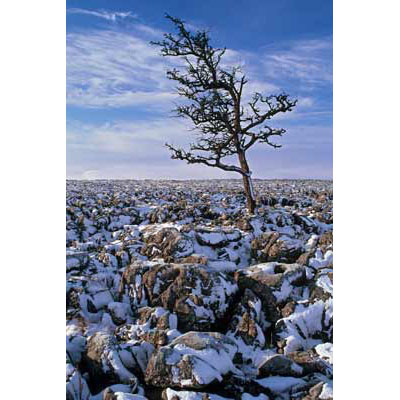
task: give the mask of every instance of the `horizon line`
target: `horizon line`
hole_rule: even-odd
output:
[[[159,179],[151,178],[89,178],[85,179],[81,178],[66,178],[66,181],[210,181],[208,180],[220,181],[243,180],[240,178],[203,178],[205,179],[193,178],[180,179],[170,178],[157,178]],[[274,180],[283,181],[287,180],[296,181],[308,180],[311,181],[333,181],[333,178],[252,178],[253,181],[259,180],[260,181],[264,181],[268,180],[270,181]]]

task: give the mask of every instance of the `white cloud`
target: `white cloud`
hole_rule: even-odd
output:
[[[270,48],[265,50],[265,54],[260,56],[267,75],[280,80],[290,78],[311,85],[319,85],[324,84],[331,85],[332,81],[332,37],[321,39],[305,40],[293,41],[286,44],[285,48]]]
[[[134,33],[131,34],[113,31],[96,30],[83,33],[67,33],[67,104],[84,107],[116,107],[145,104],[159,107],[166,103],[170,104],[172,99],[176,96],[173,92],[171,83],[166,79],[165,74],[168,65],[165,59],[159,56],[157,50],[150,45],[147,40]]]
[[[162,37],[164,32],[144,24],[137,23],[136,25],[135,23],[135,29],[147,35],[151,36],[155,38],[160,38]]]
[[[129,106],[136,106],[152,112],[151,120],[117,121],[105,124],[68,121],[67,142],[68,176],[72,178],[92,179],[99,178],[195,178],[238,177],[214,168],[199,166],[189,166],[183,162],[170,160],[170,154],[163,144],[167,141],[186,147],[195,138],[194,133],[188,131],[188,121],[158,116],[153,112],[170,110],[178,96],[173,92],[174,84],[166,78],[165,73],[177,60],[159,56],[158,49],[149,45],[149,41],[162,36],[162,32],[149,26],[136,22],[130,25],[129,31],[113,30],[88,30],[67,33],[67,104],[87,108],[115,108]],[[262,49],[258,52],[239,51],[227,48],[223,66],[241,65],[249,80],[245,90],[244,102],[256,91],[266,94],[276,93],[283,89],[294,93],[300,101],[294,111],[271,121],[271,127],[288,127],[288,132],[279,142],[283,144],[282,149],[276,151],[264,146],[257,146],[251,153],[251,163],[256,177],[331,177],[331,162],[328,155],[326,163],[320,154],[328,154],[331,147],[332,127],[315,125],[320,117],[330,116],[331,110],[324,107],[310,90],[332,83],[331,38],[321,40],[295,41],[278,47]],[[103,11],[84,11],[84,13],[100,13],[99,17],[112,22],[129,16],[107,14]]]
[[[171,118],[168,122],[164,119],[148,121],[143,120],[132,122],[123,121],[103,124],[82,124],[77,121],[70,123],[67,129],[67,177],[75,179],[119,178],[124,179],[183,179],[187,178],[196,179],[221,177],[228,177],[224,171],[199,165],[190,167],[184,162],[171,160],[169,150],[164,146],[167,141],[176,145],[185,145],[193,138],[192,133],[188,131],[189,126],[182,120]],[[238,177],[234,174],[227,175],[231,177]]]
[[[218,169],[197,165],[188,166],[184,161],[170,160],[170,151],[163,145],[168,142],[185,147],[194,139],[194,133],[188,130],[190,125],[183,120],[172,118],[167,121],[163,119],[147,121],[141,120],[132,122],[123,121],[101,124],[82,124],[76,121],[69,124],[67,131],[67,174],[69,178],[90,179],[103,178],[146,179],[169,178],[169,179],[238,178],[238,174],[225,172]],[[298,125],[288,128],[287,134],[277,140],[284,146],[280,149],[276,150],[262,144],[255,146],[249,153],[250,164],[255,176],[260,178],[311,177],[331,177],[331,163],[330,156],[332,137],[332,128],[328,126],[317,126]],[[323,165],[323,170],[317,167]]]
[[[101,175],[99,175],[100,171],[98,170],[86,170],[81,174],[80,179],[89,180],[97,179],[101,178]]]
[[[310,97],[300,97],[298,100],[298,106],[303,108],[307,108],[312,107],[315,103],[314,99]]]
[[[162,32],[147,25],[136,23],[131,33],[109,30],[94,30],[67,34],[67,104],[76,106],[98,108],[134,106],[148,106],[164,110],[170,109],[173,100],[178,98],[174,90],[174,84],[166,78],[165,73],[167,69],[177,65],[178,60],[159,56],[159,49],[150,45],[149,41],[161,36]],[[326,39],[292,42],[283,49],[267,49],[257,53],[227,49],[223,59],[223,67],[241,66],[248,79],[244,94],[244,102],[248,102],[255,90],[265,94],[278,93],[282,88],[287,91],[293,89],[293,81],[290,88],[285,87],[287,78],[296,80],[295,91],[308,91],[315,85],[330,83],[332,78],[331,41]],[[310,105],[315,101],[308,95],[303,95],[306,104]]]
[[[67,131],[67,147],[74,149],[111,153],[116,155],[126,154],[130,154],[137,157],[148,154],[156,155],[166,151],[164,144],[166,141],[173,142],[177,144],[183,144],[187,138],[189,126],[186,121],[174,118],[167,120],[163,119],[128,121],[119,121],[111,123],[97,124],[83,124],[76,121],[70,122]]]
[[[137,18],[137,15],[130,12],[114,12],[103,10],[92,10],[77,8],[68,8],[66,13],[73,14],[79,14],[88,15],[104,19],[108,21],[115,22],[119,19],[132,18]]]

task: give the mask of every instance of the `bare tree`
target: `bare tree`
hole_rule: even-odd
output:
[[[185,160],[190,164],[198,163],[228,171],[236,172],[242,175],[248,210],[252,215],[255,211],[256,203],[249,165],[246,156],[247,150],[256,143],[264,143],[275,148],[282,146],[270,141],[271,136],[282,136],[286,129],[274,129],[264,123],[277,114],[291,111],[298,101],[291,100],[287,94],[283,94],[264,96],[256,91],[246,105],[242,105],[243,89],[248,81],[239,67],[223,68],[221,61],[226,49],[214,48],[210,45],[210,39],[207,31],[199,31],[193,34],[187,30],[183,20],[165,15],[175,26],[177,34],[164,34],[164,40],[150,43],[161,47],[161,55],[182,58],[184,65],[183,73],[175,67],[167,72],[167,77],[178,83],[177,93],[187,99],[188,103],[175,107],[176,116],[187,118],[192,122],[198,133],[195,143],[190,144],[189,151],[166,144],[171,151],[173,159]],[[231,165],[221,160],[236,155],[239,165]]]

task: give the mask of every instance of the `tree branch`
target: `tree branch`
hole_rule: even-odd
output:
[[[171,144],[166,143],[166,147],[170,149],[172,153],[171,159],[175,159],[184,160],[189,164],[193,164],[198,163],[207,165],[207,166],[219,168],[226,171],[237,172],[243,175],[246,173],[236,166],[224,164],[220,161],[221,157],[215,156],[217,157],[206,157],[195,155],[180,148],[174,148]]]

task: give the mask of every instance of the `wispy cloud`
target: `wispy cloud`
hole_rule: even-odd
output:
[[[134,157],[141,157],[156,156],[160,153],[165,154],[166,150],[164,145],[166,141],[171,141],[177,144],[185,143],[190,125],[186,121],[174,118],[170,118],[167,120],[161,119],[126,121],[118,121],[98,124],[92,123],[82,123],[78,121],[69,121],[67,129],[67,146],[71,149],[77,149],[109,153],[116,155],[130,154]]]
[[[67,154],[68,176],[78,178],[200,178],[233,177],[237,176],[216,169],[199,166],[187,166],[184,162],[171,161],[169,152],[164,146],[165,141],[186,147],[195,137],[187,121],[167,117],[167,113],[178,98],[174,89],[174,83],[166,79],[165,71],[178,64],[176,59],[160,57],[158,50],[148,43],[161,37],[163,32],[140,21],[135,14],[75,8],[67,11],[71,14],[79,14],[102,19],[102,29],[82,27],[67,34],[67,105],[85,109],[86,122],[69,120],[67,128]],[[256,146],[250,154],[251,163],[255,176],[267,178],[292,177],[331,177],[331,152],[332,132],[331,123],[332,37],[282,42],[254,51],[234,49],[227,49],[223,61],[225,67],[241,66],[249,81],[245,88],[243,103],[250,99],[251,93],[276,94],[284,90],[300,101],[293,112],[274,118],[270,126],[287,128],[288,133],[278,140],[283,145],[282,149],[274,150],[262,145]],[[79,119],[83,111],[72,108],[72,115]],[[98,122],[108,119],[109,123]],[[122,107],[132,107],[128,111]]]
[[[188,170],[187,165],[182,162],[175,162],[171,161],[169,152],[164,145],[167,140],[179,146],[187,143],[189,135],[187,122],[177,119],[171,118],[167,120],[163,119],[127,121],[120,121],[102,124],[88,123],[82,123],[78,121],[70,121],[67,128],[67,177],[72,178],[85,179],[108,178],[154,179],[165,178],[183,179],[188,177],[201,179],[202,178],[222,177],[227,176],[223,171],[200,166]]]
[[[165,78],[165,72],[178,60],[160,57],[157,48],[150,46],[149,41],[162,36],[162,32],[148,25],[135,21],[130,27],[129,31],[120,30],[89,30],[67,34],[67,104],[87,108],[114,108],[131,106],[150,107],[154,110],[165,111],[171,108],[173,100],[177,99],[173,83]],[[240,65],[249,79],[244,92],[244,103],[250,100],[252,94],[257,91],[265,94],[277,93],[283,89],[300,99],[299,108],[312,107],[316,102],[312,93],[322,86],[332,85],[332,37],[327,38],[295,41],[277,44],[255,52],[227,49],[223,59],[223,66],[227,68]],[[131,13],[112,13],[101,10],[68,9],[73,13],[98,14],[109,21],[127,17]],[[295,113],[305,110],[298,109]]]
[[[332,81],[332,37],[326,37],[328,38],[318,39],[293,41],[286,44],[280,44],[280,48],[266,48],[264,54],[261,54],[262,66],[264,67],[266,75],[278,80],[283,80],[292,79],[296,80],[302,85],[306,84],[312,87],[316,85],[331,85]]]
[[[165,60],[158,55],[157,50],[150,46],[148,40],[133,33],[125,33],[107,30],[96,30],[83,33],[68,33],[67,38],[67,104],[84,107],[120,107],[136,105],[154,105],[159,107],[166,102],[170,103],[174,96],[171,83],[165,78],[165,71],[168,65]]]
[[[165,71],[178,61],[160,57],[157,49],[148,44],[150,40],[161,37],[162,32],[142,23],[136,23],[131,25],[130,32],[117,30],[92,30],[67,34],[67,104],[83,107],[101,108],[112,107],[141,106],[145,105],[155,108],[165,109],[171,106],[171,101],[177,98],[172,83],[165,78]],[[244,92],[244,102],[248,101],[255,91],[266,93],[276,93],[281,90],[294,91],[297,97],[306,98],[309,105],[314,101],[308,93],[319,86],[331,84],[332,76],[332,47],[331,38],[324,39],[292,42],[270,48],[266,48],[259,52],[242,51],[227,49],[223,59],[223,66],[227,68],[240,65],[249,79]],[[105,14],[110,21],[118,17]]]
[[[115,12],[104,10],[93,10],[77,8],[68,8],[66,13],[73,14],[80,14],[92,16],[99,18],[106,19],[104,20],[115,22],[118,20],[120,20],[128,18],[137,18],[137,15],[132,13],[133,12]]]
[[[173,178],[178,179],[193,178],[238,178],[236,174],[224,172],[218,169],[199,166],[189,166],[182,161],[170,161],[170,154],[164,145],[165,141],[183,145],[190,141],[189,137],[188,126],[184,121],[175,119],[159,119],[155,120],[120,121],[102,124],[83,124],[78,121],[70,122],[67,131],[67,153],[68,177],[84,179],[107,178],[123,178],[142,179]],[[328,126],[317,126],[297,125],[289,129],[288,133],[278,141],[283,144],[282,149],[274,150],[265,145],[258,145],[250,153],[251,163],[255,177],[266,178],[304,177],[327,178],[331,177],[331,152],[332,128]]]

